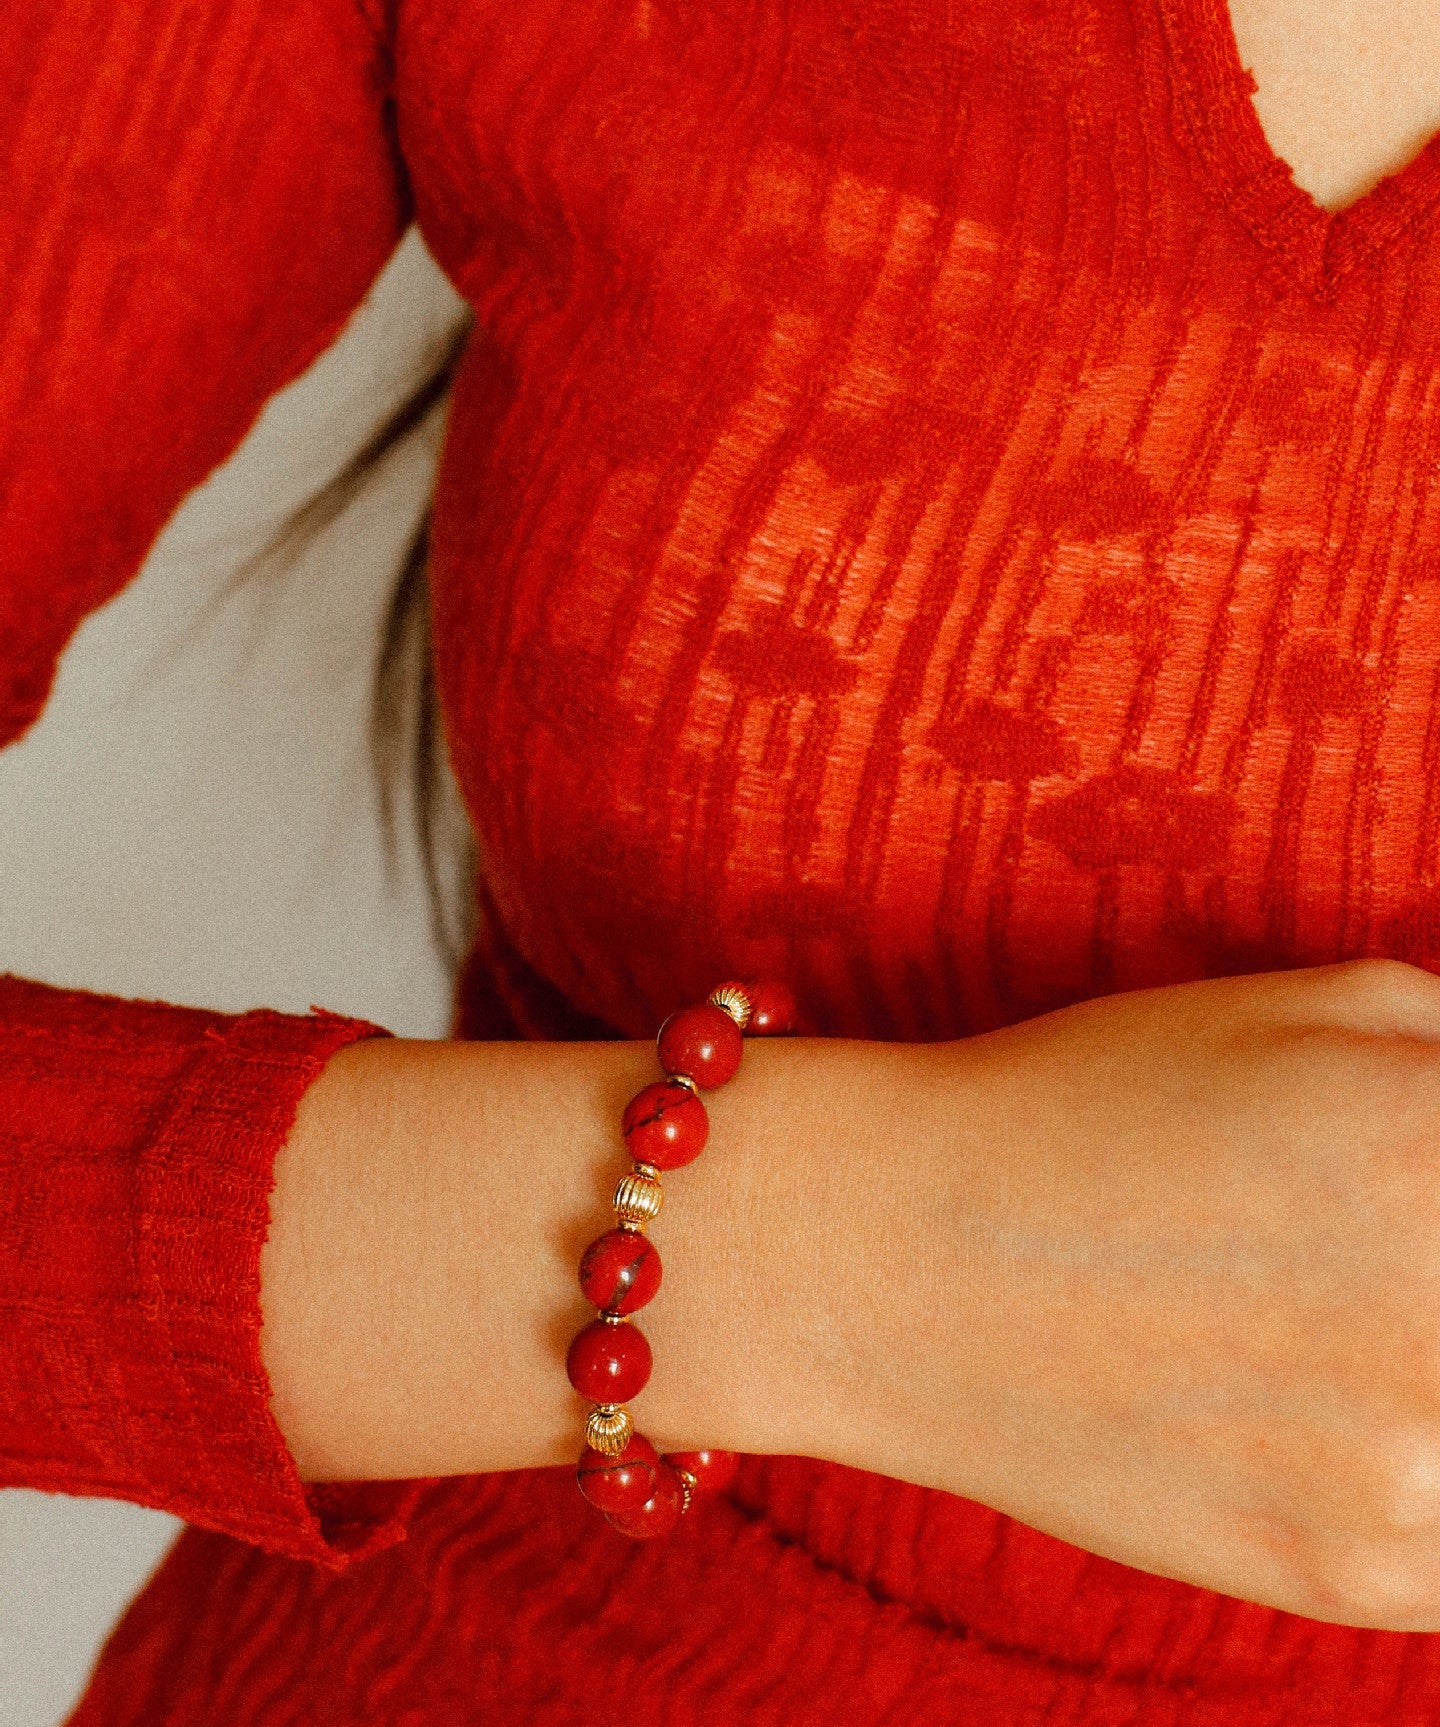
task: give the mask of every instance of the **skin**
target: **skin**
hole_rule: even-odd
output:
[[[1230,0],[1231,17],[1242,64],[1253,73],[1258,87],[1254,103],[1273,150],[1293,168],[1297,183],[1325,208],[1335,211],[1354,201],[1414,157],[1440,128],[1440,9],[1433,0]]]
[[[660,1367],[635,1412],[661,1448],[711,1445],[824,1457],[975,1498],[1080,1546],[1155,1572],[1324,1620],[1401,1630],[1440,1631],[1440,982],[1402,964],[1366,963],[1116,996],[965,1043],[914,1046],[800,1041],[751,1045],[738,1079],[712,1098],[712,1148],[666,1181],[669,1205],[651,1231],[672,1273],[642,1319]],[[562,1373],[566,1342],[589,1314],[573,1275],[623,1163],[615,1124],[626,1099],[655,1073],[650,1046],[372,1043],[341,1053],[307,1095],[279,1166],[262,1272],[263,1346],[278,1423],[309,1479],[431,1475],[571,1462],[584,1410]],[[1236,36],[1268,138],[1319,204],[1338,210],[1411,158],[1440,124],[1440,8],[1426,0],[1231,0]]]
[[[695,1164],[666,1178],[669,1202],[651,1231],[671,1272],[641,1321],[660,1365],[635,1414],[661,1448],[708,1445],[815,1455],[973,1497],[1078,1545],[1149,1570],[1323,1619],[1397,1629],[1440,1630],[1440,980],[1395,962],[1189,984],[1099,1000],[967,1042],[914,1046],[816,1040],[750,1045],[739,1076],[712,1099],[712,1144]],[[281,1430],[310,1477],[425,1475],[570,1462],[586,1407],[569,1390],[561,1364],[567,1339],[588,1315],[573,1274],[623,1162],[615,1125],[626,1098],[653,1074],[653,1050],[639,1045],[445,1045],[367,1043],[338,1055],[307,1096],[281,1161],[263,1270],[264,1346]]]

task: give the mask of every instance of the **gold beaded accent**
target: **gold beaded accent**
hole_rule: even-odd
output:
[[[678,1084],[686,1088],[695,1097],[699,1098],[699,1088],[697,1082],[689,1076],[681,1073],[670,1073],[666,1076],[670,1083]]]
[[[657,1177],[648,1166],[638,1166],[621,1178],[614,1191],[613,1204],[619,1227],[643,1231],[645,1224],[657,1216],[663,1203],[663,1190]]]
[[[619,1455],[629,1443],[634,1431],[633,1417],[626,1406],[600,1405],[591,1410],[586,1422],[585,1437],[587,1445],[597,1451],[609,1456]]]
[[[752,1005],[748,996],[738,985],[729,984],[718,987],[710,995],[707,1000],[729,1015],[742,1032],[746,1029],[752,1014]]]
[[[682,1500],[681,1515],[687,1514],[691,1506],[693,1496],[698,1487],[697,1478],[688,1470],[677,1467],[677,1472],[682,1484]]]

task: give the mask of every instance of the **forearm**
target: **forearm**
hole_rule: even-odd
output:
[[[580,1252],[609,1223],[608,1196],[626,1164],[617,1124],[626,1099],[656,1074],[652,1044],[453,1044],[380,1041],[343,1052],[310,1091],[277,1166],[271,1232],[262,1267],[265,1353],[277,1418],[303,1474],[312,1479],[444,1474],[563,1463],[577,1455],[584,1406],[567,1384],[563,1362],[569,1338],[590,1313],[574,1279]],[[643,1429],[661,1446],[819,1452],[836,1423],[855,1308],[874,1299],[861,1250],[868,1178],[883,1184],[906,1179],[905,1114],[916,1053],[900,1046],[789,1040],[749,1045],[738,1077],[707,1099],[713,1130],[704,1156],[666,1179],[666,1208],[649,1230],[665,1262],[665,1283],[638,1320],[655,1350],[656,1372],[634,1407]]]
[[[658,1365],[634,1412],[659,1447],[803,1453],[969,1496],[1099,1554],[1291,1611],[1402,1630],[1440,1627],[1440,1028],[1440,981],[1405,967],[1367,964],[1195,984],[1094,1001],[984,1038],[927,1046],[796,1040],[751,1043],[737,1078],[710,1098],[712,1141],[700,1160],[666,1180],[668,1204],[652,1228],[667,1278],[641,1320]],[[435,1474],[567,1462],[578,1453],[582,1409],[562,1371],[566,1342],[587,1315],[574,1274],[624,1162],[617,1124],[626,1099],[656,1072],[649,1045],[369,1045],[343,1051],[308,1094],[281,1164],[264,1270],[265,1348],[282,1430],[311,1477]]]

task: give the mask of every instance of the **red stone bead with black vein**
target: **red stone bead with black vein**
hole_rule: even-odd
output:
[[[645,1236],[634,1230],[618,1228],[606,1232],[588,1246],[580,1262],[579,1281],[586,1298],[603,1313],[623,1315],[637,1311],[651,1300],[660,1286],[662,1275],[660,1256],[654,1246]]]
[[[648,1085],[631,1100],[622,1117],[622,1134],[633,1159],[661,1170],[679,1168],[693,1161],[705,1147],[709,1130],[708,1115],[701,1099],[684,1084],[669,1079]]]
[[[609,1515],[640,1511],[656,1492],[659,1460],[652,1442],[636,1432],[619,1455],[610,1456],[587,1446],[578,1464],[577,1475],[582,1493],[597,1509]]]

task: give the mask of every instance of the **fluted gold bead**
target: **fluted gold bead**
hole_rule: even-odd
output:
[[[659,1214],[663,1201],[663,1191],[658,1177],[646,1167],[638,1166],[618,1181],[612,1201],[620,1227],[643,1231],[645,1224]]]
[[[607,1456],[618,1456],[629,1443],[634,1431],[633,1417],[626,1406],[600,1405],[591,1410],[586,1422],[585,1437],[587,1445]]]
[[[677,1467],[676,1471],[682,1484],[682,1500],[681,1515],[687,1514],[690,1509],[693,1497],[698,1487],[697,1478],[688,1470]]]
[[[715,989],[708,998],[710,1003],[720,1008],[730,1016],[742,1032],[746,1029],[752,1014],[752,1005],[748,995],[736,984],[726,984]]]

